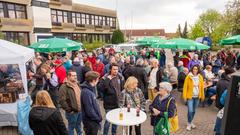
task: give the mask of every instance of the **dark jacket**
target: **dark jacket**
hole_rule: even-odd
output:
[[[160,101],[159,97],[161,96],[157,95],[152,103],[149,107],[150,112],[153,113],[153,108],[154,108],[160,111],[160,114],[157,116],[153,116],[152,114],[151,119],[151,125],[154,126],[157,124],[161,117],[164,117],[164,112],[168,111],[168,115],[169,118],[173,117],[176,111],[176,107],[175,100],[171,95],[170,95],[161,101]],[[168,101],[169,101],[171,97],[172,97],[172,99],[169,104],[168,110],[167,111],[167,107]]]
[[[83,124],[86,121],[94,121],[98,123],[100,123],[102,120],[102,118],[99,105],[98,104],[96,98],[96,92],[95,88],[90,85],[89,83],[85,82],[81,85],[82,92],[81,93],[81,102],[82,114]]]
[[[68,135],[68,133],[62,118],[61,114],[58,110],[54,108],[40,107],[33,107],[30,112],[29,117],[29,124],[34,133],[34,135]]]
[[[163,79],[163,71],[161,67],[159,67],[157,73],[156,78],[157,76],[156,81],[157,87],[159,88],[160,81],[161,83]],[[148,77],[150,77],[151,71],[152,73],[153,68],[151,68],[150,73],[149,71]]]
[[[110,74],[106,74],[100,81],[97,87],[99,91],[101,91],[103,94],[103,101],[104,109],[114,109],[119,107],[118,100],[117,92],[116,90],[110,82],[112,81],[107,77]],[[118,75],[120,82],[121,90],[125,89],[124,88],[124,77],[120,74],[118,74]]]
[[[82,78],[80,84],[84,82],[85,80],[85,74],[89,71],[90,71],[92,70],[88,67],[84,66],[82,70]]]
[[[71,70],[76,71],[77,75],[77,79],[79,83],[83,82],[83,72],[82,74],[83,70],[82,72],[83,68],[80,64],[80,62],[73,62],[73,65],[71,66]]]
[[[145,93],[147,92],[148,84],[147,78],[147,74],[145,70],[142,66],[134,66],[136,67],[131,67],[127,70],[129,71],[125,71],[128,73],[125,73],[125,76],[129,77],[132,76],[136,77],[138,81],[138,88],[140,88],[144,94]]]
[[[187,75],[183,72],[180,72],[178,76],[178,91],[182,92],[184,83],[186,76]]]
[[[69,113],[72,112],[79,112],[78,109],[77,101],[76,98],[74,90],[70,87],[68,85],[66,81],[63,85],[62,84],[59,90],[59,102],[61,106],[65,111]]]
[[[224,107],[220,102],[221,95],[222,95],[224,91],[230,87],[230,78],[224,73],[223,72],[222,77],[218,82],[216,88],[216,106],[218,109],[222,109]]]

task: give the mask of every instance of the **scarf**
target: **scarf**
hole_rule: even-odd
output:
[[[66,80],[68,86],[72,88],[74,91],[77,103],[78,108],[79,112],[81,109],[81,105],[80,100],[81,102],[80,96],[81,98],[80,94],[81,96],[81,91],[79,86],[77,82],[74,83],[70,81]]]

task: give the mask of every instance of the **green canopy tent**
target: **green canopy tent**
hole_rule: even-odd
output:
[[[82,48],[82,43],[80,43],[67,39],[62,38],[58,38],[54,37],[55,38],[52,38],[40,41],[31,45],[30,44],[30,48],[32,48],[37,52],[64,52],[71,51],[80,50],[81,46]]]
[[[140,45],[145,45],[150,46],[155,43],[162,42],[164,40],[165,42],[165,39],[163,39],[159,37],[147,37],[140,39],[135,42]]]
[[[156,43],[153,45],[152,46],[156,48],[171,49],[175,49],[190,50],[202,50],[209,49],[210,47],[206,45],[196,42],[192,40],[180,38],[175,38],[171,39],[165,42],[160,43]]]
[[[240,35],[236,35],[222,40],[221,40],[220,44],[223,45],[240,45]]]

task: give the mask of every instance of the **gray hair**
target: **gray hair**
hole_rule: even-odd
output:
[[[159,88],[160,90],[164,90],[168,91],[169,94],[172,90],[173,89],[171,84],[168,82],[162,82],[159,84]]]
[[[141,58],[140,58],[136,61],[136,65],[141,66],[145,65],[144,64],[144,60]]]

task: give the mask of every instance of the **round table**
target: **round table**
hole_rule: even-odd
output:
[[[146,113],[142,111],[140,111],[140,116],[136,116],[136,110],[135,108],[131,108],[129,113],[128,111],[127,113],[127,108],[122,108],[123,116],[123,120],[120,120],[119,118],[120,108],[119,108],[112,110],[107,113],[106,116],[106,120],[113,124],[121,126],[123,126],[123,135],[126,135],[125,130],[126,126],[128,131],[127,135],[129,135],[129,126],[139,125],[140,124],[146,121],[147,117]]]

